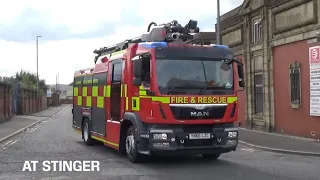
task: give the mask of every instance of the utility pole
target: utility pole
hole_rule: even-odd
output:
[[[38,44],[39,38],[42,36],[36,36],[36,57],[37,71],[37,87],[36,85],[37,89],[37,99],[39,96],[39,82],[38,67]]]
[[[56,88],[55,89],[57,94],[57,92],[58,88],[57,90],[58,82],[58,76],[56,74]]]
[[[216,36],[217,36],[216,38],[217,44],[221,44],[220,36],[221,38],[220,33],[220,0],[217,0],[217,24],[216,29],[217,27],[216,32]]]

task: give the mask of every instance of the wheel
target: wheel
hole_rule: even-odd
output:
[[[222,154],[202,154],[202,156],[204,159],[213,160],[217,160],[220,156]]]
[[[94,139],[91,138],[90,128],[91,130],[90,124],[88,119],[85,119],[83,123],[82,129],[82,133],[83,139],[85,144],[89,146],[94,144]]]
[[[143,155],[139,153],[138,152],[137,147],[137,143],[135,135],[135,131],[133,126],[132,126],[128,128],[126,137],[125,142],[125,144],[126,154],[130,162],[137,163],[142,161],[143,159]]]

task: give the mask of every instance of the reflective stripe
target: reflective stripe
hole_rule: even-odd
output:
[[[142,96],[147,96],[147,90],[143,87],[145,86],[140,85],[142,86],[139,86],[139,95]]]
[[[93,86],[92,89],[92,97],[98,97],[98,86]]]
[[[73,92],[73,96],[78,96],[78,87],[74,87]]]
[[[122,84],[121,87],[121,97],[127,97],[127,85],[126,84]]]
[[[129,100],[127,96],[127,84],[122,84],[121,87],[121,97],[124,97],[125,99],[125,107],[127,111],[129,108],[128,100],[129,102]]]
[[[103,95],[103,97],[110,97],[110,93],[111,87],[109,84],[108,86],[104,86]]]
[[[127,97],[127,84],[124,84],[124,91],[125,95],[123,96]]]
[[[146,90],[139,90],[139,95],[142,96],[146,96],[147,95]]]
[[[87,96],[87,87],[82,87],[82,96],[85,96],[83,97]]]
[[[156,97],[152,97],[152,101],[155,102],[159,102],[167,104],[171,103],[170,102],[170,97],[160,97],[154,96]]]
[[[127,101],[129,101],[128,97],[124,97],[126,98],[126,110],[129,110],[129,102]]]
[[[82,96],[78,96],[77,99],[77,105],[82,106]]]
[[[238,98],[237,100],[237,97],[227,97],[227,103],[232,103],[237,102]]]
[[[106,143],[114,146],[119,147],[119,145],[115,143],[108,141],[100,137],[99,137],[92,135],[91,137],[96,140],[100,141],[104,143]]]
[[[138,97],[132,97],[132,110],[135,111],[139,111],[140,109],[140,98]]]
[[[92,97],[91,96],[87,96],[86,99],[86,105],[87,107],[91,107],[92,105]]]
[[[104,100],[105,98],[100,96],[98,97],[97,98],[97,107],[100,108],[104,108]]]

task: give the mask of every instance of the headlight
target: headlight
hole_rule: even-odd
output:
[[[163,140],[167,139],[167,134],[161,133],[163,134],[153,134],[153,139]]]
[[[229,133],[228,131],[228,137],[231,138],[237,137],[237,132],[230,131]]]

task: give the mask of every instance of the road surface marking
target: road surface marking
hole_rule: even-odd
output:
[[[246,148],[242,148],[241,150],[249,152],[255,152],[255,150],[253,149]]]
[[[36,130],[37,129],[39,128],[37,127],[35,128],[34,128],[28,132],[32,132]]]
[[[16,143],[18,140],[14,140],[14,141],[7,145],[8,146],[10,146]]]
[[[12,140],[9,141],[2,145],[2,147],[3,147],[12,142]]]

